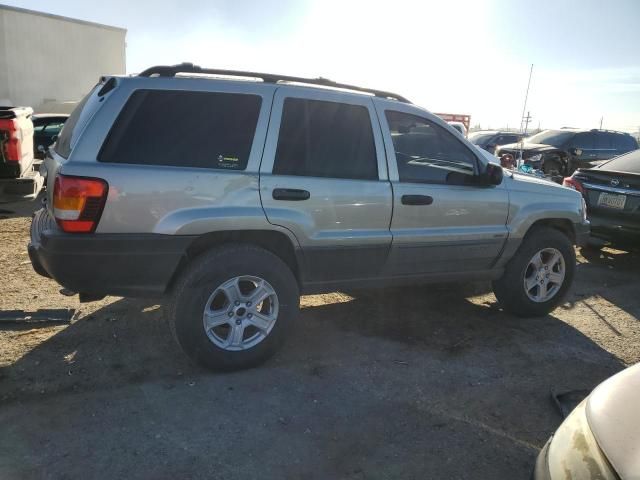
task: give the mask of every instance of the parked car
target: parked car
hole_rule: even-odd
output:
[[[35,198],[42,185],[42,178],[34,167],[33,137],[34,127],[31,119],[33,111],[28,107],[0,107],[0,201],[14,201],[26,198]]]
[[[637,479],[640,471],[640,400],[640,364],[636,364],[610,378],[601,384],[582,402],[578,405],[560,426],[541,451],[536,463],[532,480],[582,479],[625,480]]]
[[[471,133],[468,137],[469,141],[474,144],[490,153],[494,154],[497,147],[509,144],[519,143],[523,137],[523,134],[505,131],[490,131],[486,130],[484,131],[478,131]]]
[[[512,158],[519,158],[521,147],[523,162],[550,175],[561,175],[568,176],[578,168],[588,168],[619,155],[638,149],[638,144],[634,137],[626,133],[604,130],[559,129],[561,130],[545,130],[526,139],[522,145],[516,144],[503,145],[496,150],[496,156],[501,157],[506,155]]]
[[[47,207],[35,215],[28,249],[35,271],[51,277],[86,301],[106,295],[165,297],[170,321],[179,344],[192,359],[212,369],[233,369],[255,365],[274,353],[297,318],[300,293],[480,278],[492,280],[495,293],[505,309],[523,316],[545,315],[561,302],[573,279],[575,263],[574,245],[589,235],[583,199],[577,192],[542,180],[502,171],[441,119],[396,94],[319,80],[246,72],[229,72],[183,64],[150,68],[135,77],[109,77],[96,86],[71,115],[46,161],[49,174]],[[189,73],[210,75],[188,79]]]
[[[640,149],[635,151],[622,155],[590,169],[578,169],[571,177],[565,178],[563,184],[581,193],[586,200],[588,216],[591,223],[591,231],[593,236],[613,243],[622,247],[640,247]]]
[[[37,114],[32,117],[34,128],[34,154],[35,158],[44,159],[45,151],[52,145],[59,135],[61,130],[69,115],[63,114]]]

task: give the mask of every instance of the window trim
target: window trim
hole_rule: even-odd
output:
[[[352,94],[327,90],[296,87],[280,86],[276,90],[271,111],[269,128],[266,139],[263,157],[260,167],[260,175],[272,175],[276,178],[296,178],[301,179],[308,178],[321,179],[329,181],[345,181],[370,182],[389,181],[388,167],[385,155],[385,145],[381,127],[372,98],[366,95]],[[378,179],[350,179],[330,177],[295,176],[273,174],[273,171],[281,126],[284,103],[287,98],[293,98],[305,100],[313,100],[331,102],[364,107],[368,110],[372,131],[377,162]]]
[[[415,117],[431,124],[448,134],[465,149],[469,152],[474,160],[474,175],[479,176],[481,161],[475,151],[467,145],[459,136],[449,132],[447,128],[441,124],[438,118],[423,111],[417,111],[412,108],[408,108],[403,105],[396,108],[386,105],[379,109],[380,122],[383,122],[383,126],[387,156],[390,180],[399,183],[407,185],[441,185],[451,187],[470,187],[475,186],[470,184],[466,185],[456,185],[430,181],[426,180],[422,181],[406,181],[400,180],[395,149],[391,135],[391,131],[386,114],[388,112],[394,112]]]

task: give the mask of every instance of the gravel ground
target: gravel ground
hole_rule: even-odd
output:
[[[3,286],[0,310],[74,309],[70,324],[0,322],[0,478],[132,478],[307,479],[468,478],[473,479],[528,478],[538,450],[562,420],[551,401],[549,392],[591,388],[617,371],[640,360],[640,255],[610,249],[578,257],[577,279],[566,303],[545,318],[519,319],[501,311],[487,283],[457,284],[302,297],[300,322],[281,353],[260,368],[232,374],[211,374],[188,363],[170,336],[157,301],[131,300],[112,297],[88,305],[60,295],[56,284],[33,273],[26,252],[31,204],[0,206],[0,269]]]

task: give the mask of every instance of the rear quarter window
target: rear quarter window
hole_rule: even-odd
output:
[[[154,90],[139,90],[133,93],[118,117],[103,146],[98,159],[102,162],[238,170],[245,170],[250,154],[261,105],[261,97],[256,95],[228,93]]]

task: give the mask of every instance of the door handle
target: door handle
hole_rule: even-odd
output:
[[[433,202],[433,197],[424,195],[402,195],[401,200],[402,205],[431,205]]]
[[[310,192],[305,190],[297,189],[277,188],[272,191],[272,197],[274,200],[278,200],[301,201],[306,200],[310,198]]]

